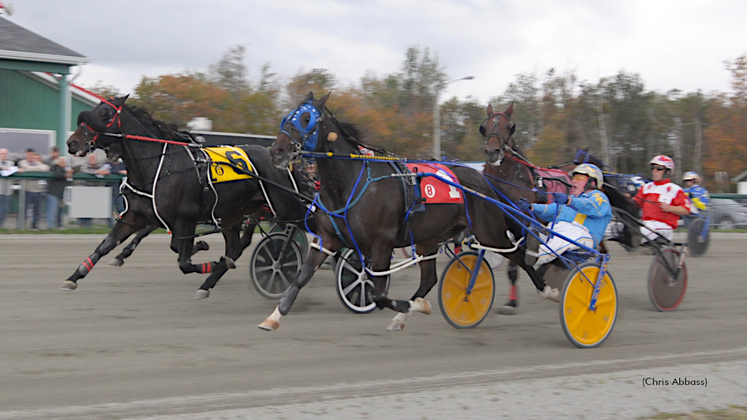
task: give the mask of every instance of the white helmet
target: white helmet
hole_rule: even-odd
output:
[[[571,172],[571,176],[577,174],[583,174],[588,176],[591,178],[596,180],[596,188],[601,189],[604,181],[603,174],[601,170],[594,164],[585,163],[580,165],[579,165]]]
[[[665,155],[656,155],[649,163],[652,165],[659,165],[664,167],[670,170],[670,172],[673,172],[675,168],[675,164],[673,160],[669,157]]]
[[[692,180],[697,182],[701,181],[699,175],[695,172],[693,171],[689,171],[685,173],[684,172],[682,180],[685,181]]]

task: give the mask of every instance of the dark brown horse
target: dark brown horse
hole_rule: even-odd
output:
[[[507,228],[501,209],[485,200],[462,192],[462,202],[449,204],[421,204],[413,193],[418,186],[414,178],[405,174],[399,175],[394,164],[370,159],[337,158],[343,156],[360,155],[363,145],[353,126],[339,123],[325,107],[329,94],[316,101],[310,92],[300,106],[289,114],[281,124],[281,130],[271,148],[273,163],[283,168],[304,153],[316,151],[318,172],[321,186],[316,213],[322,250],[312,249],[296,279],[281,299],[275,312],[258,327],[267,330],[277,330],[281,316],[288,314],[301,288],[305,286],[328,255],[346,247],[358,250],[364,258],[374,287],[373,298],[378,308],[389,308],[398,312],[388,329],[401,331],[409,314],[416,311],[430,313],[430,304],[423,299],[437,281],[435,258],[440,244],[468,228],[481,244],[506,251],[505,256],[514,261],[527,271],[539,290],[544,290],[545,286],[507,235]],[[424,258],[419,262],[421,273],[420,286],[410,300],[391,300],[385,294],[393,248],[409,246],[415,244],[416,253]],[[452,170],[461,185],[496,199],[496,195],[482,174],[470,168],[454,166]]]
[[[235,172],[239,179],[229,182],[213,182],[211,168],[215,167],[216,158],[203,153],[201,149],[174,139],[168,125],[155,121],[144,110],[125,104],[127,96],[101,102],[90,111],[80,112],[78,126],[67,142],[70,154],[83,154],[95,147],[107,149],[121,155],[128,172],[127,188],[123,191],[129,208],[97,248],[60,287],[64,290],[75,290],[79,279],[85,277],[99,259],[135,232],[147,230],[155,226],[165,227],[172,235],[172,245],[179,253],[179,266],[183,273],[202,273],[210,275],[197,291],[195,299],[206,298],[219,279],[234,263],[251,241],[251,234],[240,235],[245,218],[263,208],[269,199],[277,215],[288,220],[303,220],[308,208],[289,190],[293,185],[286,171],[277,170],[270,163],[269,150],[258,146],[245,146],[226,152],[226,159],[220,165],[225,173]],[[226,246],[226,254],[219,261],[197,264],[191,262],[195,229],[200,222],[219,220]],[[250,161],[239,155],[246,153]]]

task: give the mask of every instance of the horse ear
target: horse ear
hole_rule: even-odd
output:
[[[514,105],[513,101],[512,101],[506,110],[505,113],[510,117],[514,111]]]
[[[321,109],[324,108],[326,102],[329,98],[331,94],[331,91],[324,96],[318,100],[318,104],[317,108]]]
[[[494,114],[493,109],[493,108],[491,104],[489,104],[486,110],[488,118],[489,117]]]
[[[304,102],[310,101],[314,100],[314,96],[313,91],[310,91],[306,96],[303,101]]]

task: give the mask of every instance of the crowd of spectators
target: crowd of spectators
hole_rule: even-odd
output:
[[[90,153],[84,162],[76,165],[61,154],[58,146],[53,146],[50,151],[48,158],[43,161],[39,153],[31,148],[27,149],[24,156],[16,161],[12,160],[7,149],[0,147],[0,228],[15,228],[15,226],[4,226],[11,209],[11,204],[15,190],[22,181],[25,194],[25,209],[26,228],[37,230],[41,227],[40,220],[46,220],[45,229],[59,229],[63,227],[63,217],[66,208],[63,200],[65,188],[74,185],[82,185],[112,188],[112,203],[118,194],[119,182],[109,182],[73,181],[74,173],[87,173],[101,177],[110,174],[127,174],[121,159],[114,162],[100,158],[97,154]],[[21,181],[12,177],[14,173],[51,172],[54,176],[49,179],[25,179]],[[83,227],[90,227],[93,220],[80,218],[76,222]],[[108,218],[109,227],[113,225],[113,218]],[[45,210],[46,218],[42,217]]]

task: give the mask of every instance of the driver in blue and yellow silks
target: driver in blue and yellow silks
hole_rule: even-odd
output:
[[[531,204],[522,198],[517,205],[524,212],[532,212],[541,220],[555,223],[549,229],[589,248],[596,248],[601,242],[604,237],[606,228],[612,217],[612,210],[608,197],[600,189],[604,181],[602,171],[594,164],[580,164],[572,172],[572,188],[570,197],[563,193],[552,193],[554,203],[548,204]],[[578,246],[557,236],[553,236],[544,244],[540,245],[538,253],[533,252],[528,236],[528,255],[536,254],[537,259],[534,265],[536,271],[541,266],[550,262],[566,251],[578,249]],[[549,289],[549,285],[541,294],[543,298],[558,301],[559,297],[558,289]]]
[[[708,191],[700,185],[700,176],[695,172],[689,171],[683,174],[684,191],[693,205],[694,209],[698,212],[706,209],[709,203],[710,199]]]

